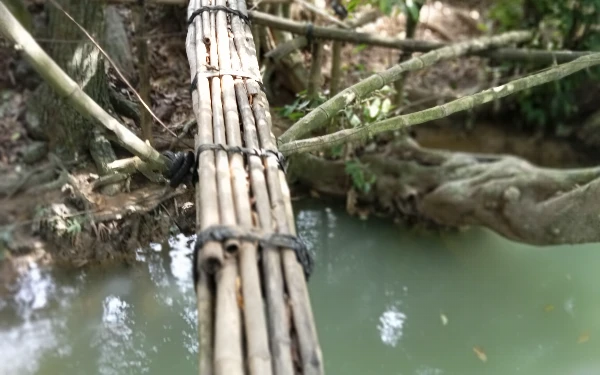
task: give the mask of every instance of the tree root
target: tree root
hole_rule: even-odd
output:
[[[408,139],[388,146],[388,150],[378,154],[365,154],[359,158],[365,173],[375,174],[376,180],[373,188],[367,193],[359,193],[359,202],[370,204],[379,210],[402,218],[433,222],[442,226],[457,227],[474,225],[486,227],[512,240],[537,245],[572,244],[600,241],[600,232],[597,228],[600,224],[600,199],[600,168],[592,168],[561,170],[537,167],[522,159],[510,156],[461,153],[425,149]],[[301,155],[293,159],[289,170],[301,182],[321,192],[342,196],[353,186],[345,171],[345,164],[340,161],[329,161],[310,155]]]

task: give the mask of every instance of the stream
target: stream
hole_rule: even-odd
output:
[[[316,266],[309,287],[327,374],[346,375],[539,374],[600,374],[600,249],[598,245],[559,246],[540,248],[513,243],[486,230],[472,229],[457,233],[421,233],[400,229],[389,221],[375,218],[364,221],[347,216],[342,208],[312,201],[294,202],[299,233],[316,255]],[[138,252],[139,266],[71,272],[43,270],[32,264],[29,272],[22,276],[11,297],[0,299],[0,375],[149,374],[197,374],[196,299],[191,281],[190,246],[194,239],[179,235]]]

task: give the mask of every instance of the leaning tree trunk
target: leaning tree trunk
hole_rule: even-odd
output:
[[[48,38],[57,42],[49,44],[47,48],[48,53],[67,74],[84,89],[87,94],[105,109],[109,107],[108,86],[102,56],[98,50],[85,36],[82,31],[59,10],[47,1],[46,5],[49,15]],[[93,125],[90,120],[84,118],[68,104],[65,98],[60,98],[46,83],[38,88],[31,103],[30,111],[39,119],[40,127],[49,141],[50,150],[65,158],[72,158],[77,155],[85,154],[89,148],[93,133]],[[58,0],[62,7],[90,33],[98,41],[103,34],[104,25],[102,3],[96,0]]]

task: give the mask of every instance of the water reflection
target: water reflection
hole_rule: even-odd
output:
[[[543,250],[511,243],[486,231],[474,230],[454,235],[420,235],[401,230],[385,221],[374,220],[362,221],[347,217],[342,211],[307,202],[296,206],[299,233],[317,257],[317,266],[309,286],[328,374],[521,374],[600,374],[600,293],[596,286],[600,281],[597,269],[600,253],[597,245],[547,248]],[[138,251],[139,266],[74,273],[51,273],[31,264],[30,271],[19,280],[11,297],[0,298],[0,375],[56,374],[128,374],[197,373],[196,301],[191,279],[190,256],[194,239],[179,235]]]
[[[398,310],[398,307],[394,306],[390,306],[379,318],[379,323],[377,327],[379,331],[380,336],[383,343],[390,346],[395,347],[402,336],[403,332],[403,327],[407,317],[405,314]]]

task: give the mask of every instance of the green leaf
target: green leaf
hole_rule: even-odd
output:
[[[382,114],[387,115],[390,111],[392,107],[392,103],[390,99],[388,98],[387,98],[382,102],[381,109]]]
[[[357,114],[352,114],[352,115],[349,120],[351,125],[354,127],[357,127],[361,125],[362,123],[362,122],[358,116],[355,115]]]
[[[413,1],[411,0],[406,0],[406,2],[405,3],[410,16],[413,20],[418,20],[421,6]]]
[[[371,103],[368,109],[368,116],[372,119],[376,118],[380,112],[381,106],[381,99],[379,98],[375,98]]]

